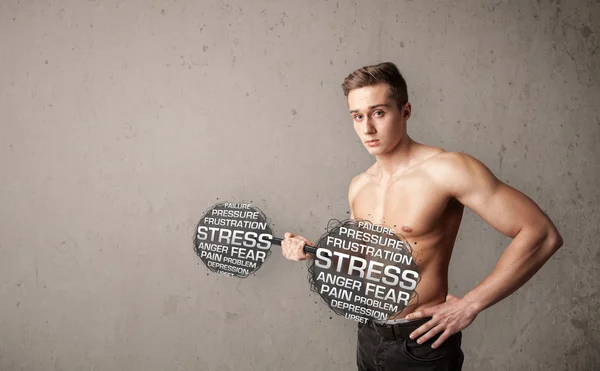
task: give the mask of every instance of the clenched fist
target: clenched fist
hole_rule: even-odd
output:
[[[296,261],[308,260],[313,258],[312,254],[306,254],[303,250],[305,245],[313,245],[311,241],[301,236],[297,236],[291,233],[286,232],[283,239],[281,243],[282,253],[285,258]]]

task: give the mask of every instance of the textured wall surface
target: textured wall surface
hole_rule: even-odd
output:
[[[599,180],[600,166],[600,3],[591,0],[319,1],[155,1],[2,1],[0,12],[0,370],[354,370],[355,323],[334,315],[308,288],[305,265],[287,261],[276,251],[256,275],[243,280],[210,274],[193,254],[192,239],[195,225],[205,209],[219,200],[250,201],[271,217],[277,236],[289,230],[317,240],[329,219],[347,216],[347,183],[373,161],[355,136],[339,84],[354,68],[387,60],[397,63],[407,80],[413,112],[408,131],[415,140],[476,156],[501,179],[529,195],[555,221],[566,243],[534,278],[512,296],[483,312],[464,333],[465,370],[597,370],[600,364]],[[490,272],[509,241],[467,210],[451,266],[451,293],[462,296]]]

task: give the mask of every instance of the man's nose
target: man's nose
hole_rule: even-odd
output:
[[[365,124],[363,129],[363,133],[366,134],[372,134],[375,132],[375,128],[371,119],[372,118],[366,118],[364,122]]]

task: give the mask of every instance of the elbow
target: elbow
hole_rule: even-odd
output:
[[[548,233],[546,238],[547,244],[551,249],[551,250],[555,252],[556,251],[561,247],[562,247],[564,242],[562,237],[558,231],[555,227],[552,227]]]

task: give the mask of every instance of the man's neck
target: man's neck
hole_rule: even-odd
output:
[[[376,160],[379,171],[380,170],[383,180],[388,179],[392,179],[394,176],[399,175],[408,170],[414,165],[413,162],[414,158],[413,153],[418,143],[414,142],[408,135],[404,135],[396,147],[391,152],[376,156]]]

